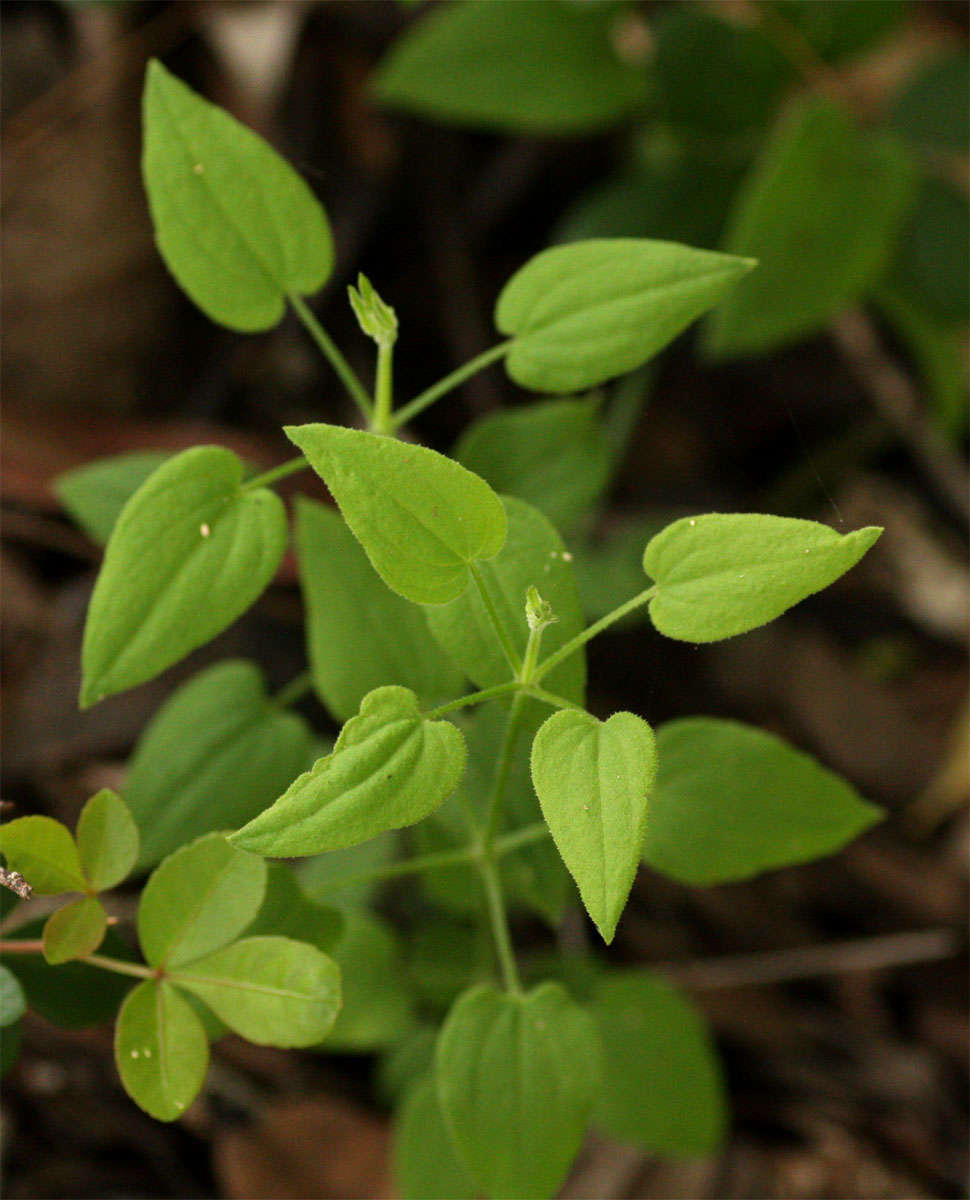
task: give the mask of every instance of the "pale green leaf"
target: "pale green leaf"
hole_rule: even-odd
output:
[[[489,0],[468,0],[433,11],[401,37],[381,64],[373,85],[379,99],[390,106],[442,121],[481,128],[533,133],[585,132],[618,120],[641,102],[646,92],[642,68],[622,60],[613,34],[617,11],[609,4],[580,5],[559,0],[519,0],[514,4],[497,4]]]
[[[326,214],[305,182],[266,142],[169,73],[156,59],[148,67],[143,103],[144,135],[143,173],[159,250],[173,275],[192,300],[214,321],[243,332],[269,329],[282,318],[287,294],[305,295],[317,291],[328,279],[333,266],[333,246]]]
[[[584,241],[545,250],[526,263],[505,286],[496,304],[495,321],[500,331],[515,338],[505,361],[509,375],[518,383],[533,390],[557,393],[580,391],[638,367],[665,346],[699,316],[711,308],[756,264],[750,259],[695,249],[675,243],[643,239],[617,238]]]
[[[245,930],[245,937],[266,936],[281,936],[309,944],[326,954],[331,954],[343,934],[344,920],[340,911],[315,902],[306,895],[293,868],[283,863],[270,863],[268,867],[266,888],[262,905],[253,921]]]
[[[443,1117],[433,1077],[426,1077],[409,1090],[395,1117],[393,1137],[393,1169],[398,1190],[403,1200],[475,1200],[479,1193],[477,1186],[457,1155]]]
[[[23,989],[17,977],[0,963],[0,1028],[6,1029],[20,1019],[26,1010],[26,1000]]]
[[[841,536],[827,526],[811,521],[758,514],[712,514],[677,520],[652,539],[645,548],[643,570],[656,582],[656,594],[648,606],[655,628],[668,637],[696,643],[709,642],[735,636],[772,621],[798,602],[830,585],[861,559],[882,533],[880,527],[867,527]]]
[[[556,527],[568,529],[588,512],[605,488],[610,472],[610,448],[598,413],[600,405],[594,400],[558,399],[487,415],[468,427],[453,452],[459,462],[486,480],[496,491],[509,493],[539,508]]]
[[[340,971],[333,959],[307,943],[277,936],[249,937],[179,967],[171,976],[172,980],[205,1002],[230,1029],[257,1044],[300,1048],[320,1042],[331,1029],[341,1004]]]
[[[461,732],[448,721],[428,721],[421,716],[414,692],[390,685],[370,692],[361,703],[360,713],[344,725],[333,753],[319,760],[312,769],[299,777],[276,803],[232,836],[235,844],[272,857],[304,856],[354,845],[385,831],[417,823],[438,807],[457,786],[465,767],[465,748]]]
[[[811,100],[785,119],[740,190],[724,243],[726,251],[759,259],[759,269],[739,285],[709,320],[706,338],[708,350],[716,356],[759,354],[817,331],[841,310],[857,301],[884,273],[901,224],[913,195],[913,173],[908,155],[890,134],[858,132],[843,109],[826,100]]]
[[[172,1121],[180,1117],[200,1092],[208,1066],[209,1046],[202,1024],[188,1003],[170,983],[151,980],[140,984],[131,991],[120,1010],[115,1031],[115,1059],[125,1091],[142,1109],[158,1120]]]
[[[604,1077],[610,1082],[603,1089],[592,1120],[613,1139],[632,1144],[650,1153],[679,1158],[709,1155],[717,1150],[726,1136],[727,1099],[718,1056],[706,1023],[689,999],[666,980],[646,972],[630,971],[606,975],[595,986],[591,1009],[603,1043]]]
[[[736,722],[711,718],[687,718],[666,723],[657,732],[659,765],[642,857],[647,865],[685,883],[706,885],[744,879],[769,870],[807,861],[835,852],[884,817],[882,810],[862,799],[846,781],[772,734]]]
[[[521,657],[529,637],[525,611],[526,592],[531,585],[537,587],[543,598],[549,603],[559,620],[545,631],[542,644],[543,656],[549,655],[586,627],[571,564],[571,557],[558,533],[543,515],[523,501],[509,496],[502,499],[507,519],[508,536],[498,556],[479,566],[482,580],[509,640]],[[487,608],[477,587],[472,587],[449,604],[428,609],[426,616],[433,635],[478,686],[484,688],[508,681],[512,674]],[[548,689],[580,704],[584,700],[586,675],[585,656],[581,650],[548,675],[543,683]]]
[[[468,584],[470,564],[493,557],[501,549],[507,532],[501,501],[482,479],[435,451],[389,437],[323,424],[284,428],[289,438],[305,453],[315,471],[324,479],[346,520],[379,575],[392,590],[415,603],[441,605],[459,596]]]
[[[92,897],[82,897],[57,910],[48,918],[43,931],[43,955],[48,964],[56,965],[94,953],[103,941],[107,928],[107,914],[102,904]]]
[[[578,886],[583,903],[607,944],[612,940],[636,873],[648,822],[648,797],[656,773],[657,759],[653,733],[647,722],[628,712],[616,713],[603,723],[584,711],[560,710],[546,721],[534,739],[531,758],[532,775],[542,812],[561,856]]]
[[[137,916],[138,935],[143,954],[150,965],[173,967],[191,961],[219,948],[238,936],[254,918],[262,903],[266,884],[266,864],[262,859],[230,844],[222,834],[214,833],[205,836],[175,852],[163,861],[151,875],[142,893]]]
[[[560,985],[547,982],[526,995],[505,993],[484,984],[467,991],[454,1006],[438,1038],[435,1071],[440,1106],[460,1159],[489,1197],[498,1200],[510,1197],[541,1200],[552,1196],[560,1187],[581,1144],[600,1083],[601,1059],[597,1030],[588,1013],[572,1001]]]
[[[297,504],[296,539],[300,563],[300,576],[307,616],[308,651],[317,693],[337,719],[346,721],[355,714],[364,695],[381,685],[398,684],[412,689],[424,706],[432,707],[461,693],[464,677],[429,632],[423,611],[390,590],[375,572],[357,540],[335,510],[303,498]]]
[[[139,843],[138,828],[127,805],[114,791],[105,787],[89,799],[82,810],[77,824],[76,837],[80,860],[84,874],[92,888],[97,891],[109,890],[122,882],[133,868],[138,857]]]
[[[176,690],[140,735],[130,766],[125,788],[126,799],[141,831],[140,864],[148,867],[189,840],[218,829],[234,828],[251,819],[276,799],[308,764],[312,734],[303,717],[281,709],[268,698],[262,673],[254,663],[242,660],[227,660],[205,669]]]
[[[153,677],[226,628],[254,602],[271,580],[285,548],[287,531],[285,508],[276,494],[266,489],[246,490],[242,485],[243,464],[234,453],[215,445],[190,449],[163,464],[126,504],[111,536],[89,609],[82,653],[83,679],[81,702],[83,708]]]
[[[53,482],[52,487],[61,503],[73,519],[93,541],[102,545],[107,542],[123,506],[153,472],[172,456],[167,451],[143,451],[123,454],[93,461],[58,476]]]
[[[393,930],[382,918],[367,910],[356,910],[345,913],[344,932],[333,953],[342,975],[344,1004],[326,1042],[325,1049],[358,1053],[382,1049],[394,1044],[411,1031],[415,1022],[413,997],[408,987],[399,946]]]
[[[26,816],[0,825],[0,848],[10,869],[21,874],[38,894],[47,894],[75,891],[86,891],[87,887],[74,838],[64,824],[45,816]]]

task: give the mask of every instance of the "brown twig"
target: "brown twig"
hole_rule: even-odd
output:
[[[29,900],[32,895],[32,887],[18,872],[10,870],[4,867],[0,867],[0,884],[8,889],[24,900]]]

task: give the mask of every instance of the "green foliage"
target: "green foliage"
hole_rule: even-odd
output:
[[[817,331],[842,309],[858,300],[880,278],[913,195],[913,173],[908,156],[891,135],[859,132],[843,109],[826,100],[807,101],[783,123],[753,168],[738,196],[723,246],[733,254],[757,257],[760,269],[741,282],[710,320],[706,339],[710,352],[721,357],[764,352]]]
[[[82,465],[57,477],[53,483],[53,489],[65,510],[93,541],[101,545],[106,544],[125,504],[131,496],[171,455],[167,452],[145,451],[113,456]]]
[[[932,318],[965,323],[970,315],[970,290],[966,285],[970,272],[970,202],[965,191],[940,178],[928,177],[923,181],[910,219],[901,237],[891,274],[892,282],[913,298]]]
[[[965,152],[970,138],[970,104],[967,97],[970,92],[970,56],[964,51],[953,51],[941,55],[930,62],[912,78],[897,97],[890,118],[892,127],[920,147]]]
[[[343,722],[353,717],[366,693],[388,683],[411,688],[422,704],[433,705],[461,693],[465,677],[430,634],[423,612],[388,588],[374,570],[358,542],[335,510],[301,497],[297,505],[296,538],[307,621],[308,650],[316,692],[334,716]]]
[[[519,0],[514,4],[496,4],[489,0],[460,0],[424,17],[396,43],[381,65],[373,84],[376,96],[388,106],[446,121],[489,129],[560,134],[590,130],[619,119],[638,106],[645,94],[643,72],[620,58],[613,39],[616,11],[612,4],[581,5],[562,0]]]
[[[238,331],[249,332],[271,328],[281,319],[288,296],[311,294],[324,285],[333,267],[333,249],[327,216],[301,177],[262,140],[223,111],[201,98],[154,59],[149,65],[144,96],[144,178],[159,250],[180,286],[211,319]]]
[[[468,584],[470,564],[495,556],[505,541],[506,523],[499,499],[482,480],[446,457],[428,449],[352,429],[318,424],[285,428],[287,435],[306,455],[315,471],[325,480],[348,525],[382,579],[394,592],[418,604],[441,605],[459,596]]]
[[[175,987],[164,981],[146,980],[131,991],[120,1011],[115,1032],[115,1057],[120,1077],[127,1092],[146,1112],[160,1121],[171,1121],[181,1116],[200,1090],[208,1067],[209,1045],[202,1023],[192,1008]]]
[[[908,0],[867,0],[863,3],[846,3],[842,0],[761,0],[764,6],[793,28],[822,59],[838,61],[858,54],[874,45],[889,34],[905,14]]]
[[[60,822],[45,816],[28,816],[0,825],[0,848],[10,868],[24,876],[36,893],[49,894],[87,890],[76,843],[69,830]]]
[[[107,914],[102,904],[92,897],[82,897],[55,911],[45,924],[43,935],[43,954],[48,963],[55,965],[87,956],[99,948],[107,929]]]
[[[548,983],[525,995],[506,993],[482,984],[465,993],[453,1008],[441,1032],[436,1051],[435,1072],[439,1102],[460,1160],[489,1197],[550,1197],[557,1191],[581,1142],[600,1083],[600,1047],[595,1025],[587,1012],[570,999],[560,984]]]
[[[414,1000],[406,981],[401,949],[392,928],[374,913],[366,910],[346,912],[343,933],[334,951],[334,956],[342,971],[344,982],[344,1005],[330,1034],[325,1048],[338,1051],[363,1052],[386,1048],[396,1044],[412,1030],[414,1023]]]
[[[5,966],[0,965],[0,1028],[5,1029],[17,1022],[26,1010],[26,999],[22,986],[16,976],[9,971]]]
[[[225,660],[201,672],[177,689],[141,734],[129,766],[124,795],[141,831],[140,865],[151,866],[188,841],[215,830],[233,828],[255,816],[282,792],[309,761],[312,733],[303,718],[280,709],[268,698],[262,673],[255,664],[241,660]]]
[[[83,644],[81,705],[86,708],[106,697],[150,679],[223,630],[253,603],[274,576],[287,539],[285,509],[276,494],[264,488],[247,489],[242,485],[243,465],[233,453],[216,445],[192,448],[167,461],[149,477],[126,505],[112,533],[89,609]]]
[[[652,798],[643,857],[647,865],[685,883],[706,885],[745,879],[770,869],[813,860],[834,852],[882,818],[882,810],[860,798],[847,782],[773,735],[733,721],[704,718],[684,718],[661,725],[657,737],[659,768]]]
[[[386,348],[392,346],[396,340],[398,332],[398,324],[395,312],[383,301],[367,278],[362,273],[358,275],[358,287],[352,285],[348,286],[348,298],[362,331],[380,346]]]
[[[246,849],[274,857],[303,856],[362,843],[384,831],[417,823],[438,807],[456,787],[465,768],[465,748],[461,732],[448,721],[430,721],[421,716],[415,694],[402,686],[385,686],[370,693],[362,700],[359,714],[345,724],[332,754],[318,760],[311,770],[300,776],[274,805],[233,835],[233,841]]]
[[[676,521],[649,541],[643,556],[644,571],[655,581],[655,594],[650,603],[650,616],[657,629],[666,636],[692,642],[708,642],[735,636],[771,621],[808,596],[828,586],[856,564],[879,537],[882,529],[873,526],[843,535],[815,522],[755,514],[708,514]]]
[[[468,677],[484,689],[509,679],[509,665],[503,646],[503,639],[522,657],[528,638],[525,604],[527,588],[537,585],[557,616],[557,622],[546,630],[542,645],[551,653],[582,630],[584,621],[569,554],[559,534],[542,514],[520,500],[505,496],[503,502],[509,532],[500,554],[479,567],[488,604],[479,590],[469,589],[449,604],[427,610],[427,619],[432,633]],[[586,675],[584,656],[573,656],[548,676],[548,687],[579,704],[584,700]]]
[[[557,528],[571,529],[590,509],[607,485],[611,463],[609,444],[599,413],[600,403],[594,399],[559,399],[486,415],[467,429],[456,446],[453,454],[460,463],[486,480],[496,491],[510,493],[538,508]]]
[[[92,889],[97,891],[108,890],[116,886],[126,878],[134,866],[139,854],[139,832],[128,806],[116,793],[106,787],[90,798],[82,809],[76,829],[76,839],[82,871]]]
[[[607,974],[595,986],[590,1008],[603,1044],[604,1077],[609,1083],[602,1090],[593,1118],[595,1124],[612,1137],[652,1153],[679,1158],[709,1155],[718,1149],[726,1133],[727,1103],[721,1069],[709,1030],[692,1003],[670,983],[647,972],[629,971]]]
[[[539,730],[532,747],[531,772],[544,817],[556,845],[577,884],[586,908],[607,944],[613,937],[635,875],[647,826],[648,798],[656,770],[657,759],[653,732],[644,720],[630,713],[616,713],[604,723],[584,712],[565,710],[552,715]]]
[[[427,1077],[410,1089],[399,1109],[395,1125],[393,1158],[395,1178],[403,1200],[475,1200],[479,1193],[475,1182],[456,1154],[442,1112],[433,1078]]]
[[[639,367],[717,302],[756,264],[752,259],[699,250],[672,243],[620,238],[588,241],[549,249],[534,257],[511,278],[498,298],[494,319],[500,332],[514,337],[505,364],[513,381],[538,392],[569,393],[591,387]]]

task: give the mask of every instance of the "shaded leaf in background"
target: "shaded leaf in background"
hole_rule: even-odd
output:
[[[393,929],[376,914],[363,910],[346,912],[344,932],[333,953],[342,975],[344,1003],[323,1049],[361,1053],[386,1048],[400,1041],[412,1028],[415,1022],[413,997],[408,987],[400,949]]]
[[[889,119],[891,127],[920,146],[965,153],[970,139],[970,57],[964,49],[942,54],[923,66],[905,85],[895,99]]]
[[[245,937],[266,936],[282,936],[308,944],[327,954],[331,953],[342,936],[344,920],[340,911],[312,901],[304,892],[292,867],[281,863],[268,864],[266,888],[262,904],[255,918],[245,929]]]
[[[634,1145],[649,1153],[678,1158],[709,1155],[718,1149],[726,1135],[727,1099],[716,1049],[703,1018],[685,996],[669,982],[647,972],[632,970],[605,975],[595,986],[591,1008],[603,1045],[605,1085],[594,1112],[593,1122],[613,1139]]]
[[[347,522],[380,576],[393,591],[418,604],[441,605],[459,596],[468,584],[470,564],[493,557],[502,547],[507,532],[500,500],[484,481],[447,457],[424,447],[358,430],[321,424],[285,428],[288,437],[305,453],[313,469],[324,479]]]
[[[150,980],[140,984],[131,991],[120,1011],[115,1030],[115,1057],[120,1077],[127,1093],[141,1108],[160,1121],[173,1121],[182,1115],[200,1091],[208,1067],[209,1047],[202,1024],[186,1000],[167,982]]]
[[[47,964],[56,965],[94,953],[102,943],[107,927],[107,914],[102,904],[92,897],[82,897],[57,910],[48,919],[43,930],[43,954]]]
[[[546,983],[527,994],[514,995],[483,984],[468,990],[453,1007],[438,1038],[434,1071],[441,1109],[460,1159],[489,1197],[550,1198],[561,1185],[582,1142],[590,1112],[600,1086],[601,1061],[598,1034],[589,1013],[573,1002],[559,984]]]
[[[375,1081],[378,1095],[389,1104],[398,1105],[415,1085],[419,1084],[432,1069],[437,1033],[436,1027],[430,1024],[417,1025],[395,1045],[390,1047],[380,1057]]]
[[[628,712],[615,713],[604,723],[584,711],[562,710],[547,718],[534,739],[531,756],[532,775],[542,812],[557,847],[577,885],[585,907],[606,943],[611,943],[636,873],[648,822],[648,798],[658,764],[653,732],[643,719]]]
[[[643,550],[645,543],[662,530],[669,521],[664,514],[645,516],[628,516],[612,522],[602,532],[577,543],[574,550],[574,570],[587,619],[592,623],[643,590]],[[628,624],[641,622],[647,619],[646,609],[637,609],[623,620]]]
[[[705,885],[746,879],[765,871],[812,860],[834,852],[883,818],[883,810],[863,800],[848,782],[770,733],[733,721],[699,717],[670,721],[657,730],[659,768],[652,796],[643,857],[645,864],[683,883]]]
[[[671,341],[693,321],[716,304],[755,265],[752,260],[660,241],[621,238],[592,240],[554,247],[537,254],[515,273],[502,290],[495,309],[495,326],[514,340],[505,361],[510,377],[525,388],[554,393],[578,392],[639,367]]]
[[[395,1117],[393,1152],[394,1175],[402,1200],[475,1200],[480,1190],[457,1156],[442,1115],[434,1079],[428,1076],[409,1090]]]
[[[841,0],[763,0],[763,6],[795,29],[821,58],[833,62],[852,57],[874,46],[889,35],[904,18],[909,0],[866,0],[862,3],[846,3]]]
[[[930,176],[923,181],[912,214],[901,237],[891,275],[891,283],[900,288],[936,319],[965,322],[970,316],[970,290],[966,284],[970,273],[970,203],[965,190],[957,188],[947,180]]]
[[[300,577],[307,617],[308,653],[317,694],[337,719],[344,722],[355,715],[365,694],[382,685],[397,684],[413,689],[423,707],[432,707],[461,693],[465,678],[430,634],[422,610],[389,589],[377,574],[344,521],[334,509],[300,497],[297,503],[296,539],[300,563]]]
[[[493,3],[489,0],[463,0],[423,16],[397,40],[379,68],[372,85],[379,100],[393,107],[449,123],[526,133],[585,132],[619,120],[637,106],[646,94],[643,69],[621,61],[612,33],[618,11],[611,5],[579,5],[556,0],[518,0],[514,5]]]
[[[238,331],[249,332],[271,328],[283,316],[287,294],[305,295],[317,291],[328,279],[333,265],[333,247],[326,213],[304,181],[266,142],[169,73],[157,60],[150,61],[143,100],[144,145],[143,174],[159,251],[181,287],[211,319]]]
[[[257,1044],[285,1047],[303,1047],[319,1043],[331,1029],[341,1004],[340,971],[335,961],[311,945],[280,936],[247,937],[199,959],[184,963],[171,973],[172,980],[202,1000],[234,1032]]]
[[[9,971],[5,965],[0,964],[0,1028],[6,1029],[20,1019],[26,1010],[26,999],[21,983],[13,973]]]
[[[106,544],[124,505],[153,472],[172,456],[168,451],[145,451],[128,453],[95,460],[60,475],[53,482],[52,487],[61,503],[72,518],[93,541],[101,545]]]
[[[472,983],[490,979],[493,966],[493,947],[481,926],[434,915],[428,915],[421,923],[408,931],[407,956],[408,977],[416,998],[431,1009],[444,1013],[461,993]]]
[[[723,20],[710,11],[683,3],[665,9],[655,26],[656,46],[655,65],[662,93],[662,113],[672,125],[706,137],[721,138],[768,123],[774,113],[782,93],[794,72],[776,45],[756,27]]]
[[[82,810],[76,827],[76,839],[81,864],[85,877],[95,891],[109,890],[122,882],[133,868],[138,857],[139,839],[137,826],[125,802],[112,790],[104,788],[89,799]]]
[[[63,823],[46,816],[35,815],[15,819],[0,825],[0,848],[10,869],[21,874],[37,894],[56,894],[62,892],[85,891],[87,887],[74,838]]]
[[[372,871],[391,862],[395,858],[400,838],[397,831],[388,831],[363,843],[311,857],[298,864],[297,871],[303,889],[312,901],[335,906],[342,911],[365,906],[379,889],[380,883],[368,877]],[[351,879],[349,883],[333,886],[339,879]]]
[[[192,961],[230,942],[252,921],[261,906],[265,892],[267,868],[262,859],[232,845],[221,834],[213,833],[183,847],[164,860],[153,872],[141,894],[137,918],[138,937],[146,961],[151,965],[173,967]]]
[[[508,537],[499,555],[479,568],[500,620],[515,649],[521,656],[529,639],[524,607],[527,588],[536,586],[544,600],[550,604],[558,620],[544,631],[542,648],[545,655],[554,651],[585,627],[577,588],[572,573],[571,558],[556,530],[542,514],[522,500],[506,496],[502,501],[507,517]],[[469,677],[482,689],[508,681],[511,672],[485,604],[476,589],[470,589],[449,604],[427,609],[427,619],[434,636]],[[553,671],[544,682],[549,689],[581,704],[584,698],[586,674],[585,657],[581,650]]]
[[[487,481],[498,492],[510,493],[539,509],[558,528],[568,530],[588,512],[603,490],[609,477],[610,455],[597,399],[559,399],[488,414],[467,428],[454,449],[455,459]]]
[[[276,494],[264,488],[247,490],[242,486],[243,464],[235,454],[219,446],[200,446],[185,451],[163,464],[127,503],[112,533],[89,607],[83,643],[81,706],[85,707],[152,678],[227,627],[253,603],[273,577],[287,542],[286,510]]]
[[[278,708],[267,695],[262,672],[256,664],[243,660],[226,660],[198,673],[175,691],[142,732],[131,760],[124,795],[141,831],[140,865],[151,866],[186,842],[214,830],[235,828],[254,817],[281,794],[308,762],[312,733],[302,717]]]
[[[846,112],[828,100],[810,100],[784,118],[739,192],[723,245],[731,253],[757,257],[760,267],[734,289],[707,322],[706,344],[714,356],[759,354],[817,331],[837,313],[862,297],[886,269],[898,232],[913,197],[913,170],[908,155],[892,135],[859,132]]]
[[[798,602],[830,585],[863,557],[883,531],[877,527],[868,527],[843,535],[817,522],[759,514],[714,514],[677,520],[652,539],[644,550],[643,565],[645,573],[656,582],[656,593],[649,603],[650,617],[658,631],[671,638],[698,643],[730,638],[772,621]]]
[[[345,724],[332,754],[319,760],[310,771],[298,777],[276,803],[232,836],[234,844],[273,857],[302,856],[350,846],[390,829],[402,828],[420,821],[441,804],[456,787],[464,770],[466,754],[463,737],[457,727],[446,720],[430,721],[422,717],[414,693],[400,686],[378,687],[361,701],[360,713]]]

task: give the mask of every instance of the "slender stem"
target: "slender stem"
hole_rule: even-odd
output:
[[[478,845],[473,844],[451,850],[416,856],[380,866],[367,871],[335,877],[325,881],[310,890],[313,897],[340,890],[348,886],[381,882],[423,872],[441,869],[475,861],[479,855]]]
[[[427,711],[421,714],[424,719],[432,720],[467,706],[480,703],[509,694],[520,689],[521,685],[517,679],[479,691],[470,694]]]
[[[541,821],[523,827],[513,832],[496,839],[492,846],[493,857],[498,858],[551,836],[548,826]]]
[[[0,941],[0,953],[15,954],[31,954],[42,953],[43,949],[43,942],[40,938],[30,940],[6,940]]]
[[[549,672],[570,656],[583,645],[605,629],[647,602],[654,596],[657,585],[653,585],[609,613],[566,643],[541,663],[533,674],[533,682],[537,683]]]
[[[117,973],[142,978],[157,978],[160,974],[156,969],[97,954],[93,954],[83,957],[80,961]]]
[[[313,689],[313,677],[311,671],[307,670],[297,675],[273,695],[272,700],[275,705],[281,708],[287,707],[297,702]]]
[[[493,347],[472,359],[420,394],[397,411],[393,419],[393,424],[396,429],[405,424],[437,400],[472,376],[506,355],[512,346],[512,340],[508,340]]]
[[[370,421],[372,414],[372,405],[370,397],[359,379],[342,354],[300,296],[290,293],[288,298],[294,310],[314,341],[330,363],[365,417]]]
[[[583,711],[583,706],[535,686],[530,686],[525,689],[526,694],[539,701],[559,709],[573,709]]]
[[[480,863],[479,867],[485,893],[487,908],[497,953],[506,989],[515,996],[521,994],[522,988],[510,935],[506,910],[500,882],[495,865],[490,857],[484,857]]]
[[[283,478],[307,468],[310,464],[305,456],[300,455],[283,463],[275,468],[271,469],[248,480],[242,486],[243,491],[251,490],[269,485]]]
[[[491,622],[513,674],[518,680],[521,675],[522,664],[507,632],[501,621],[496,607],[488,589],[486,581],[477,563],[471,563],[470,570]]]
[[[538,663],[538,658],[541,646],[543,627],[531,629],[523,657],[520,673],[520,680],[524,686],[528,686]]]
[[[491,844],[495,835],[504,792],[510,771],[524,703],[524,694],[520,691],[516,695],[509,713],[492,789],[489,799],[483,839],[483,851],[487,856],[491,851]]]
[[[371,426],[372,432],[386,435],[393,434],[395,427],[392,417],[393,371],[393,345],[379,345],[375,389],[375,402]]]

